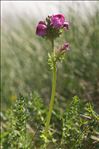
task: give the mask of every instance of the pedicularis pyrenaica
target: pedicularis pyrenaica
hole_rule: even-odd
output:
[[[52,49],[53,51],[49,53],[48,54],[48,64],[49,64],[52,71],[52,89],[51,98],[49,106],[49,111],[48,113],[46,122],[45,127],[44,133],[46,137],[47,137],[50,121],[53,108],[55,95],[56,87],[56,72],[57,70],[56,65],[58,61],[62,61],[64,59],[64,55],[69,49],[69,45],[66,41],[59,49],[55,49],[54,44],[55,39],[60,36],[63,32],[66,32],[69,28],[69,23],[65,18],[63,14],[54,14],[56,15],[48,16],[45,21],[40,21],[37,26],[36,31],[36,33],[37,35],[49,40],[50,40],[50,41],[52,45]]]

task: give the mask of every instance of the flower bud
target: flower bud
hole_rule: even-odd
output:
[[[63,28],[68,30],[69,28],[69,22],[67,21],[65,21],[63,25]]]
[[[64,44],[59,50],[60,53],[64,53],[69,50],[69,43],[65,42]]]
[[[46,35],[47,33],[47,27],[44,21],[40,21],[37,26],[36,30],[36,34],[39,36],[43,36],[42,37]]]

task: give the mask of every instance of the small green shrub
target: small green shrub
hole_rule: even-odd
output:
[[[86,148],[86,145],[83,144],[85,144],[90,140],[90,145],[92,142],[93,141],[89,139],[92,137],[90,136],[95,133],[93,132],[96,130],[98,130],[99,132],[99,117],[94,111],[90,103],[85,105],[82,105],[82,104],[78,98],[79,97],[74,97],[74,99],[70,106],[67,108],[65,114],[64,112],[63,121],[63,128],[62,143],[64,147],[64,148],[69,149],[82,149]]]
[[[28,116],[27,113],[26,103],[27,103],[24,97],[22,96],[20,96],[20,97],[12,108],[8,111],[7,116],[6,129],[1,137],[2,141],[2,145],[4,149],[14,149],[21,148],[19,149],[24,148],[22,149],[28,148],[29,144],[30,141],[28,139],[26,133],[27,135],[26,130],[26,124]]]
[[[31,148],[38,149],[69,149],[88,149],[86,148],[94,149],[98,149],[99,147],[99,116],[93,109],[93,108],[90,103],[86,103],[82,102],[81,101],[78,97],[74,97],[72,102],[66,105],[66,110],[65,108],[62,112],[60,109],[60,105],[56,103],[52,115],[51,123],[48,134],[48,138],[45,137],[43,132],[45,124],[45,120],[46,116],[48,110],[42,100],[37,93],[33,93],[29,97],[25,97],[25,98],[21,96],[16,102],[11,109],[9,113],[5,114],[6,118],[6,120],[4,123],[6,127],[2,130],[1,141],[1,147],[4,149],[33,149]]]

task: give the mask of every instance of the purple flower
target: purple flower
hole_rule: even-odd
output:
[[[67,21],[65,21],[63,25],[63,28],[68,30],[69,28],[69,22]]]
[[[36,34],[39,36],[43,37],[47,36],[45,37],[50,40],[52,39],[55,39],[60,36],[63,32],[64,30],[68,30],[69,28],[69,23],[66,19],[65,21],[65,18],[63,14],[53,14],[55,15],[48,16],[45,21],[40,21],[37,26],[36,30]]]
[[[59,50],[59,52],[64,53],[69,50],[69,43],[65,42],[63,46],[63,48],[62,46]]]
[[[36,30],[36,34],[39,36],[45,36],[47,33],[47,27],[44,21],[40,21],[37,26]]]
[[[60,28],[63,27],[65,21],[65,17],[61,14],[55,14],[57,15],[52,15],[51,18],[51,25],[56,28]]]

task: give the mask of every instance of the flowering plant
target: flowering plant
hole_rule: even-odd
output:
[[[37,26],[36,31],[36,33],[37,35],[42,37],[51,41],[52,45],[52,49],[53,51],[52,53],[48,53],[48,65],[49,63],[51,70],[52,68],[52,89],[51,98],[49,106],[49,111],[47,117],[46,123],[45,126],[45,130],[44,132],[46,137],[47,137],[49,126],[51,118],[51,116],[53,108],[55,95],[56,87],[56,69],[57,71],[56,65],[57,61],[58,61],[62,60],[65,52],[68,51],[69,47],[69,43],[65,42],[64,45],[59,48],[60,49],[55,50],[54,45],[54,40],[62,34],[63,32],[68,30],[69,28],[69,23],[65,18],[63,14],[54,14],[56,15],[48,16],[46,19],[46,21],[40,21]]]
[[[90,38],[87,44],[82,47],[81,49],[86,49],[91,42],[91,41],[96,42],[92,46],[91,54],[86,57],[85,52],[87,50],[82,50],[82,52],[76,52],[76,58],[74,54],[66,61],[70,60],[67,67],[66,65],[66,69],[67,75],[71,78],[66,77],[66,82],[61,81],[63,93],[64,92],[63,87],[66,84],[67,91],[66,94],[60,94],[63,96],[56,96],[61,99],[61,101],[57,101],[53,110],[54,99],[55,97],[56,80],[57,62],[62,61],[65,53],[69,50],[69,45],[66,41],[60,48],[53,48],[53,52],[48,52],[48,63],[50,66],[53,75],[52,90],[52,94],[49,108],[49,112],[46,119],[47,110],[48,110],[42,99],[37,92],[31,93],[27,96],[20,95],[10,109],[6,109],[5,106],[0,113],[1,124],[1,128],[0,147],[6,149],[67,149],[99,149],[99,114],[94,111],[93,105],[86,101],[82,102],[83,98],[85,99],[85,93],[90,90],[91,91],[94,89],[88,90],[85,88],[89,85],[86,86],[86,76],[90,76],[89,80],[90,78],[94,82],[95,90],[92,92],[88,93],[89,96],[88,101],[91,99],[90,93],[91,93],[93,98],[93,93],[97,94],[94,99],[97,99],[98,92],[97,88],[98,86],[97,75],[96,77],[97,71],[95,71],[98,67],[98,61],[92,63],[92,69],[88,68],[92,61],[95,61],[98,57],[91,55],[93,52],[93,50],[97,50],[98,46],[97,44],[98,34],[96,35],[96,31],[98,26],[98,16],[96,12],[95,16],[97,17],[92,17],[90,22],[97,22],[94,24],[87,23],[86,27],[83,26],[84,35],[80,38],[76,36],[76,42],[73,38],[72,44],[77,42],[82,43],[83,38],[85,42],[86,29],[90,31],[94,28],[94,32],[92,36],[93,37],[95,32],[96,37],[94,39]],[[67,31],[69,27],[69,23],[59,18],[64,18],[57,15],[53,15],[53,18],[51,15],[49,21],[49,27],[46,20],[42,21],[38,24],[39,26],[36,32],[42,38],[50,40],[53,46],[56,38],[58,38],[57,33],[60,32],[60,36],[63,32]],[[81,31],[78,23],[75,25],[72,24],[72,30],[78,29],[76,33],[80,35]],[[76,90],[82,99],[81,100],[76,96],[71,100],[72,93],[76,94]],[[16,36],[14,38],[15,42],[11,43],[7,44],[7,48],[9,44],[10,46],[16,43],[17,44],[21,46],[19,42],[15,40]],[[27,31],[32,34],[33,28],[27,25]],[[67,103],[64,97],[65,95],[69,95],[69,100]],[[82,78],[85,80],[83,84],[76,81],[80,78],[82,83]],[[3,94],[3,101],[8,98],[7,94]],[[23,22],[23,29],[26,29],[27,22]],[[55,30],[48,37],[48,31],[51,32],[51,30]],[[69,36],[74,37],[74,33],[72,31]],[[75,74],[77,76],[75,84],[74,78]],[[23,30],[20,33],[22,33],[21,37],[24,37]],[[40,67],[36,67],[40,72],[41,64]],[[95,80],[93,77],[92,70],[94,70],[94,76]],[[22,54],[20,54],[18,58],[22,58]],[[71,70],[71,64],[75,65]],[[12,34],[8,37],[12,39]],[[8,38],[4,35],[4,39]],[[86,60],[85,64],[82,60]],[[94,64],[97,64],[94,69]],[[72,71],[73,69],[73,75],[71,75]],[[80,83],[82,87],[78,86]],[[35,77],[39,80],[38,76]],[[25,63],[28,65],[31,63]],[[19,31],[14,34],[19,33]],[[90,71],[85,72],[90,69]],[[29,77],[30,81],[32,79]],[[41,85],[38,83],[39,87]],[[93,82],[91,85],[93,87]],[[96,55],[98,56],[98,52]],[[33,65],[35,64],[33,61]],[[84,65],[84,69],[82,68]],[[84,87],[84,83],[86,87]],[[12,50],[13,52],[13,45]],[[42,68],[41,71],[42,74]],[[7,76],[8,78],[8,72]],[[11,81],[11,79],[8,80]],[[51,124],[51,126],[48,125]],[[89,86],[90,87],[90,82]]]

